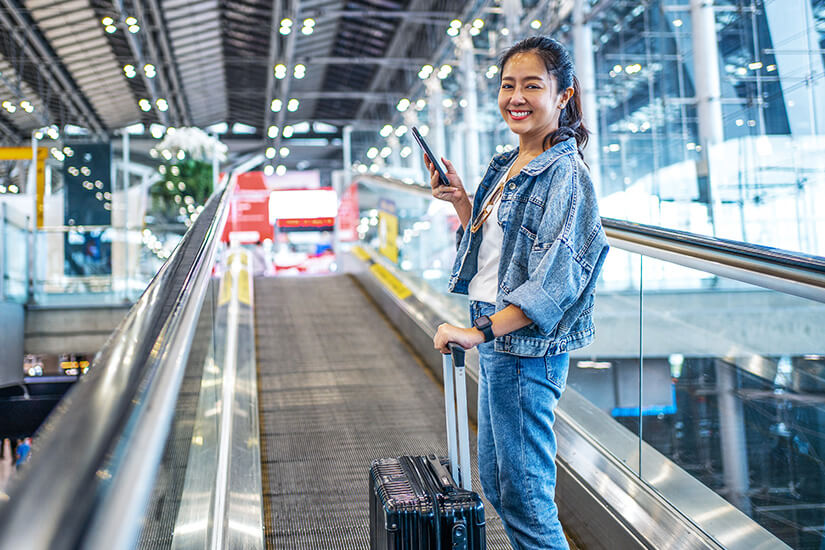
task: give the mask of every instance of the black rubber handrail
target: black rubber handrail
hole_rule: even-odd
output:
[[[774,263],[797,269],[803,269],[825,274],[825,258],[812,255],[749,243],[701,235],[683,231],[610,218],[602,217],[603,227],[607,230],[614,230],[676,242],[682,245],[688,245],[726,253],[744,256],[761,261]]]

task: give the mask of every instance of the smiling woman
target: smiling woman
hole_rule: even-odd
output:
[[[555,408],[566,384],[569,363],[568,352],[589,345],[594,335],[592,316],[595,283],[608,249],[590,177],[581,153],[589,135],[582,123],[579,88],[568,53],[560,43],[547,37],[532,37],[517,44],[503,55],[497,73],[501,75],[498,104],[502,118],[519,140],[519,148],[494,157],[471,203],[452,164],[444,158],[449,186],[442,186],[431,159],[423,159],[430,170],[433,197],[453,203],[461,223],[458,249],[448,290],[470,296],[471,329],[442,324],[434,337],[434,346],[445,353],[450,342],[468,348],[477,346],[480,360],[478,399],[478,448],[480,480],[486,497],[500,514],[514,548],[568,549],[554,501],[556,440],[553,431]]]

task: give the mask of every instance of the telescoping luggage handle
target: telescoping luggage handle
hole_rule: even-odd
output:
[[[465,371],[465,350],[457,344],[449,344],[451,355],[443,354],[443,374],[445,389],[445,402],[449,459],[453,478],[460,487],[468,491],[472,491],[467,403]],[[456,402],[458,409],[456,413]]]

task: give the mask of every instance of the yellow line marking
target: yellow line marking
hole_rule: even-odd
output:
[[[379,264],[373,264],[369,269],[377,279],[397,297],[402,300],[412,295],[411,290],[405,286],[402,282],[389,272],[386,268]]]
[[[352,248],[352,253],[358,258],[364,261],[367,261],[371,259],[370,255],[360,246],[356,246]]]

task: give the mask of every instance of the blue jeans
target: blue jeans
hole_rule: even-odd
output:
[[[480,480],[484,494],[501,517],[508,536],[515,550],[568,549],[554,500],[556,480],[555,460],[557,444],[553,429],[555,417],[554,411],[566,383],[569,359],[567,354],[534,358],[517,356],[495,351],[490,342],[478,346],[480,365],[478,397],[478,453]],[[471,319],[496,312],[493,304],[472,301],[471,306]]]

